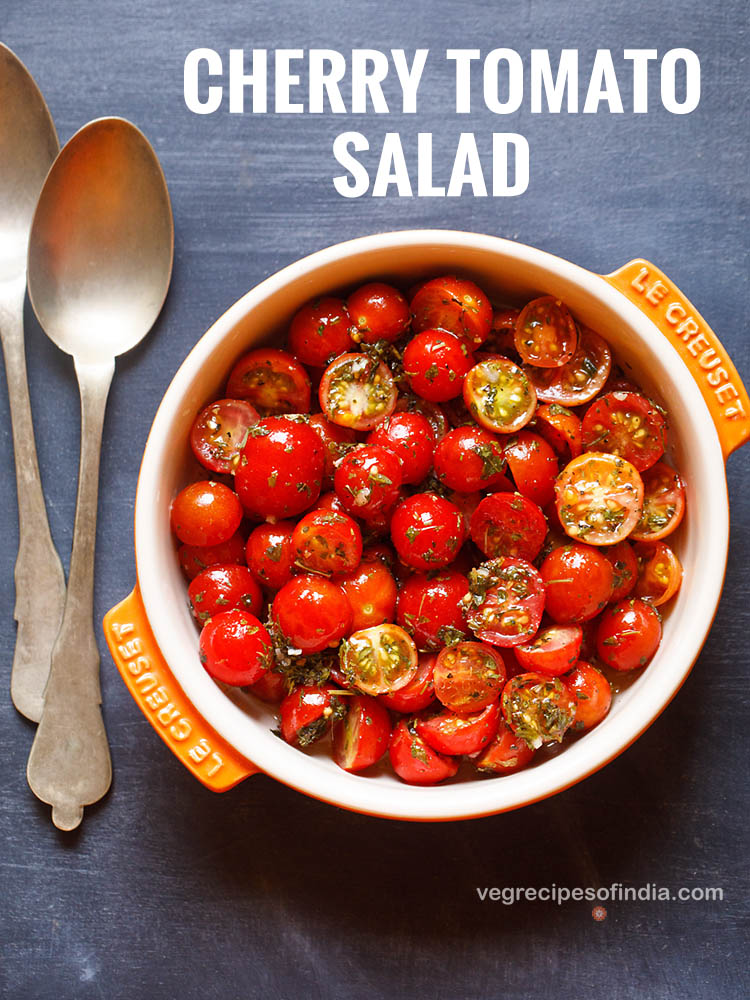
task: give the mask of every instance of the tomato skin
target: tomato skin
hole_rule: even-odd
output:
[[[577,625],[557,625],[540,631],[532,641],[515,647],[514,652],[520,666],[526,671],[541,673],[547,676],[559,676],[567,673],[578,661],[583,637],[582,628]]]
[[[236,564],[209,566],[194,578],[188,589],[191,610],[198,623],[202,625],[214,615],[223,611],[235,609],[245,610],[257,617],[261,613],[263,601],[261,590],[248,567]]]
[[[496,736],[481,753],[474,758],[474,765],[481,772],[499,775],[515,773],[528,765],[533,758],[535,752],[526,742],[515,735],[505,721],[501,718]]]
[[[287,518],[299,514],[313,504],[320,495],[325,466],[324,446],[317,432],[309,426],[282,416],[262,419],[250,432],[235,474],[235,485],[243,506],[248,513],[263,518]]]
[[[531,366],[525,370],[535,389],[538,399],[543,403],[576,406],[589,402],[598,394],[608,379],[612,365],[612,355],[609,346],[602,337],[585,327],[580,327],[578,345],[572,358],[561,367],[547,369]]]
[[[459,763],[458,759],[442,755],[431,749],[417,733],[410,730],[407,720],[401,719],[393,730],[389,751],[390,762],[396,775],[406,783],[417,785],[433,785],[454,776],[458,772]]]
[[[292,539],[294,523],[290,521],[280,521],[273,524],[261,524],[254,529],[248,538],[246,546],[246,555],[247,563],[256,580],[262,585],[272,590],[278,590],[291,578],[295,557]]]
[[[506,679],[506,670],[502,655],[494,647],[481,642],[465,641],[442,649],[437,658],[434,670],[435,693],[439,701],[448,709],[460,715],[474,714],[498,699]]]
[[[604,664],[617,670],[624,671],[633,670],[646,665],[652,658],[659,646],[662,634],[661,622],[657,613],[651,605],[637,598],[632,598],[607,608],[602,614],[597,632],[597,654]]]
[[[609,603],[616,603],[627,597],[634,589],[638,575],[638,562],[630,542],[626,540],[615,545],[601,548],[601,552],[613,568],[613,588],[609,598]]]
[[[495,700],[474,715],[461,715],[444,708],[439,713],[417,718],[414,727],[417,733],[432,750],[448,755],[475,754],[488,744],[496,735],[501,718],[501,713],[499,700]]]
[[[391,535],[395,549],[403,563],[415,569],[429,570],[448,565],[457,555],[465,539],[465,528],[462,514],[454,504],[433,493],[421,493],[408,498],[401,502],[394,512],[391,522]]]
[[[201,481],[190,484],[181,490],[172,502],[170,517],[172,531],[182,543],[191,546],[216,546],[228,541],[237,530],[242,520],[242,508],[238,496],[224,484],[212,481]]]
[[[483,351],[497,353],[515,361],[519,360],[515,344],[515,329],[517,320],[520,314],[520,309],[513,307],[502,307],[494,310],[490,333],[487,339],[483,344]]]
[[[575,699],[564,682],[559,678],[533,672],[528,672],[517,675],[509,680],[503,689],[501,701],[505,721],[518,738],[523,739],[534,750],[546,743],[560,743],[573,723],[576,710]]]
[[[391,725],[389,713],[376,699],[363,695],[355,695],[346,699],[346,713],[343,718],[335,722],[333,728],[333,760],[347,772],[357,773],[377,763],[388,751],[391,734]]]
[[[534,417],[534,428],[551,446],[559,456],[569,459],[577,457],[582,451],[582,439],[581,420],[573,412],[558,404],[543,404],[537,407]]]
[[[475,425],[458,427],[448,432],[437,445],[434,456],[435,472],[439,480],[450,489],[460,493],[470,494],[483,489],[494,489],[506,479],[504,475],[505,465],[502,446],[496,437],[484,429]]]
[[[414,336],[407,345],[403,354],[404,371],[412,391],[425,400],[438,403],[452,399],[461,394],[463,378],[472,367],[474,360],[464,341],[450,332],[427,328]]]
[[[640,475],[633,465],[619,456],[596,452],[586,452],[569,462],[558,477],[555,484],[556,506],[561,525],[569,536],[577,541],[584,541],[594,545],[613,545],[625,539],[637,524],[642,512],[644,488]]]
[[[421,482],[428,474],[432,466],[434,447],[434,438],[432,428],[426,417],[417,412],[392,414],[367,436],[367,443],[383,447],[393,452],[398,457],[401,464],[401,478],[403,484],[415,484]]]
[[[614,391],[601,396],[591,404],[582,421],[582,444],[586,451],[599,451],[621,456],[642,472],[654,465],[664,453],[667,435],[665,419],[656,407],[640,393]]]
[[[614,574],[612,566],[602,553],[590,546],[578,543],[559,547],[550,552],[541,565],[540,572],[546,588],[546,611],[557,624],[568,624],[586,621],[596,616],[610,600],[614,582]]]
[[[416,647],[408,633],[397,625],[385,623],[380,625],[353,632],[339,651],[340,668],[349,685],[369,695],[380,695],[396,691],[405,686],[416,676],[418,669],[418,656]]]
[[[395,412],[400,412],[418,413],[424,416],[428,421],[432,430],[434,442],[438,442],[449,430],[449,424],[445,412],[442,407],[435,403],[423,399],[410,393],[401,393],[398,398],[396,405]]]
[[[396,622],[412,636],[419,650],[438,650],[450,640],[460,636],[466,639],[468,631],[461,602],[468,592],[469,587],[468,578],[462,573],[448,568],[435,574],[415,573],[404,582],[398,594]]]
[[[418,712],[429,706],[435,701],[434,683],[434,668],[436,660],[436,655],[429,653],[420,653],[418,659],[418,671],[408,684],[396,691],[392,691],[379,696],[379,701],[389,709],[406,714]]]
[[[413,316],[413,329],[418,332],[428,329],[439,329],[449,331],[464,339],[471,348],[481,345],[488,336],[492,325],[493,313],[489,300],[481,288],[471,281],[453,276],[446,276],[426,281],[415,293],[411,301],[411,309]]]
[[[228,541],[215,546],[195,546],[181,545],[178,551],[178,557],[183,574],[188,580],[192,580],[201,572],[210,566],[218,564],[242,564],[245,560],[245,540],[238,530]]]
[[[643,473],[644,493],[643,508],[640,519],[630,536],[633,540],[653,542],[663,539],[674,531],[682,521],[685,512],[686,490],[679,473],[664,462],[660,461]]]
[[[273,661],[271,639],[265,627],[255,616],[244,610],[234,609],[215,614],[206,624],[200,634],[200,659],[208,673],[214,678],[230,685],[243,686],[252,684],[259,680],[270,667]]]
[[[292,578],[276,594],[272,607],[273,620],[291,648],[298,649],[304,654],[320,652],[330,646],[336,645],[351,629],[352,611],[348,600],[342,589],[332,582],[320,576],[301,575]]]
[[[354,431],[332,423],[321,414],[312,414],[309,419],[309,424],[319,436],[324,446],[325,465],[322,488],[328,490],[333,486],[335,470],[335,462],[349,450],[348,446],[352,446],[357,442]]]
[[[260,679],[250,686],[251,693],[265,702],[270,703],[280,703],[288,693],[288,687],[286,678],[283,674],[275,672],[273,669],[269,669]]]
[[[334,479],[335,491],[348,514],[370,521],[390,510],[397,501],[401,484],[401,464],[399,458],[391,451],[379,445],[365,444],[347,453],[336,468]]]
[[[259,420],[259,415],[253,406],[245,400],[221,399],[209,404],[196,417],[191,429],[190,442],[193,453],[199,462],[210,471],[222,474],[232,473],[238,462],[243,442],[248,431]]]
[[[362,353],[345,353],[334,359],[323,372],[319,388],[319,400],[321,408],[328,420],[337,425],[357,431],[369,431],[394,412],[398,395],[392,373],[385,364]]]
[[[508,434],[517,432],[532,419],[537,401],[536,392],[525,371],[509,359],[499,356],[492,356],[480,361],[471,368],[463,382],[463,396],[470,413],[481,426],[496,433]]]
[[[371,344],[384,340],[391,343],[397,340],[407,329],[411,321],[411,314],[408,303],[400,291],[392,286],[379,282],[373,282],[360,287],[349,296],[347,305],[355,330],[352,336],[355,341]]]
[[[542,512],[534,502],[516,493],[494,493],[482,499],[471,518],[471,538],[487,558],[493,559],[505,556],[522,558],[529,562],[533,561],[542,549],[547,532],[547,523]]]
[[[280,731],[283,739],[292,746],[304,749],[320,739],[329,731],[334,720],[340,718],[345,710],[342,700],[336,697],[329,686],[306,685],[298,687],[283,699],[280,706]]]
[[[302,363],[314,367],[325,367],[333,357],[345,352],[351,348],[352,321],[346,305],[340,298],[324,297],[306,304],[296,313],[291,322],[288,338],[289,351]]]
[[[591,729],[600,722],[608,713],[612,699],[611,685],[601,672],[581,659],[572,670],[563,680],[575,699],[576,705],[575,719],[572,728],[577,731]]]
[[[638,576],[634,591],[635,595],[656,607],[666,603],[679,591],[683,574],[681,563],[676,555],[669,546],[659,541],[650,543],[640,542],[636,544],[634,551],[638,566]]]
[[[393,575],[385,564],[378,559],[365,560],[364,556],[357,568],[345,574],[339,574],[334,577],[334,582],[341,587],[351,604],[353,616],[351,629],[356,631],[394,620],[398,591]]]
[[[539,573],[533,565],[520,558],[501,557],[484,563],[470,574],[470,593],[467,602],[467,623],[477,638],[496,646],[507,647],[517,646],[531,639],[536,633],[540,624],[545,602],[545,588]]]
[[[572,315],[566,305],[554,296],[545,296],[533,300],[524,307],[516,322],[514,341],[516,349],[524,363],[543,368],[558,368],[570,360],[575,352],[578,340],[578,331]]]
[[[307,571],[323,573],[345,573],[354,570],[359,564],[362,552],[362,537],[359,527],[353,519],[346,514],[319,510],[308,513],[298,522],[293,531],[292,542],[295,552],[295,563]]]
[[[310,413],[311,385],[309,375],[299,362],[288,352],[272,348],[261,348],[249,352],[241,357],[230,373],[225,394],[229,398],[248,400],[261,416],[272,416],[288,413]]]
[[[556,454],[550,445],[542,437],[526,430],[522,430],[505,444],[504,454],[518,492],[531,500],[540,507],[544,507],[553,500],[555,480],[559,470]]]

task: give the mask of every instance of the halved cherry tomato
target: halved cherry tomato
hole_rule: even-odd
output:
[[[432,430],[434,442],[438,442],[449,430],[449,425],[444,410],[437,404],[410,393],[399,394],[396,406],[396,412],[414,412],[423,415],[429,422]]]
[[[434,670],[435,695],[445,707],[458,714],[473,714],[483,709],[498,698],[506,679],[506,671],[502,655],[493,647],[482,642],[466,641],[446,647],[438,654]]]
[[[198,623],[202,625],[219,612],[236,609],[248,611],[258,617],[262,609],[263,599],[261,591],[250,569],[238,564],[209,566],[195,577],[188,589],[191,610]]]
[[[319,389],[319,397],[321,408],[330,421],[338,425],[360,431],[369,431],[394,411],[398,394],[392,373],[385,364],[363,353],[347,353],[338,357],[329,364],[322,376]]]
[[[534,750],[546,743],[560,743],[575,719],[576,706],[574,697],[561,679],[534,672],[528,672],[517,675],[509,680],[503,689],[501,701],[505,721],[517,737],[524,740]]]
[[[582,434],[583,446],[586,451],[604,452],[621,456],[642,472],[655,464],[664,452],[666,444],[666,422],[662,414],[645,396],[630,392],[611,392],[600,397],[591,404],[582,421]]]
[[[201,481],[190,484],[181,490],[172,502],[170,517],[172,530],[180,541],[189,546],[217,546],[227,541],[237,530],[242,519],[242,508],[239,497],[229,487],[215,481]]]
[[[314,511],[305,515],[297,524],[293,532],[292,541],[295,551],[295,561],[304,571],[330,574],[350,572],[359,565],[362,552],[362,537],[359,527],[353,519],[346,514],[337,513],[333,511]]]
[[[346,574],[337,574],[333,580],[339,585],[348,597],[353,611],[352,630],[356,631],[394,620],[398,590],[392,574],[386,565],[379,559],[365,560],[364,554],[362,560],[357,568]]]
[[[501,718],[500,702],[497,698],[476,714],[462,715],[445,708],[435,714],[419,717],[415,720],[414,727],[418,735],[435,751],[449,755],[456,755],[476,753],[488,744],[496,735]]]
[[[555,487],[557,512],[564,530],[570,537],[596,545],[611,545],[621,541],[630,534],[640,519],[643,504],[644,486],[640,475],[633,465],[622,458],[604,453],[587,452],[569,462],[558,478]]]
[[[514,307],[502,307],[494,310],[491,328],[488,338],[484,341],[482,347],[485,352],[498,353],[513,360],[519,360],[515,344],[515,329],[520,310]]]
[[[417,332],[429,329],[442,329],[463,337],[471,348],[481,345],[490,333],[493,316],[492,307],[486,294],[473,282],[453,276],[447,276],[426,281],[415,294],[410,304],[413,317],[413,329]]]
[[[540,507],[544,507],[554,498],[554,485],[558,470],[557,458],[553,449],[542,437],[527,430],[522,430],[507,441],[504,452],[515,486],[519,493],[528,498]]]
[[[577,457],[582,451],[582,440],[581,421],[573,412],[557,403],[545,404],[538,406],[534,416],[534,426],[536,430],[553,448],[558,455],[568,459]]]
[[[480,501],[471,519],[471,538],[487,557],[492,559],[503,556],[519,557],[531,562],[541,551],[547,532],[547,524],[542,512],[534,502],[516,493],[503,492],[491,494]]]
[[[284,698],[280,706],[280,731],[283,739],[289,744],[303,749],[315,743],[328,733],[333,722],[343,716],[346,710],[344,699],[337,697],[330,686],[307,685],[298,687]]]
[[[401,502],[394,512],[391,522],[391,535],[394,546],[402,562],[411,568],[429,570],[448,565],[457,555],[465,539],[465,528],[461,512],[453,503],[433,493],[421,493],[408,498]]]
[[[309,416],[309,424],[319,436],[324,446],[325,464],[323,483],[323,489],[332,489],[335,471],[335,464],[341,457],[347,453],[356,442],[355,432],[351,429],[342,427],[327,420],[321,413]]]
[[[461,395],[463,378],[475,362],[463,339],[445,330],[424,329],[410,340],[404,351],[403,358],[404,371],[412,390],[424,399],[433,402],[443,402]]]
[[[594,398],[604,385],[610,373],[612,362],[611,350],[605,340],[586,327],[580,327],[578,345],[572,358],[561,367],[548,369],[531,366],[527,367],[526,372],[534,387],[539,400],[544,403],[556,403],[566,406],[577,406],[588,402]]]
[[[614,572],[611,564],[599,550],[589,545],[577,543],[556,548],[547,555],[540,568],[540,574],[546,588],[545,610],[557,624],[579,623],[595,617],[610,601],[614,582]]]
[[[612,567],[614,576],[613,577],[612,591],[608,599],[609,603],[616,603],[622,600],[630,594],[635,586],[638,574],[638,563],[632,546],[629,541],[624,541],[612,546],[603,547],[601,551]]]
[[[410,636],[399,626],[392,624],[382,624],[354,632],[342,645],[340,651],[340,669],[350,685],[367,694],[375,695],[398,691],[409,683],[418,672],[418,656],[416,647]]]
[[[680,561],[671,548],[663,542],[638,542],[634,549],[639,568],[638,577],[634,592],[636,596],[656,607],[665,604],[676,594],[681,585],[683,573]]]
[[[464,378],[463,395],[468,409],[477,422],[486,429],[497,433],[508,434],[518,431],[531,420],[536,406],[536,393],[525,371],[509,359],[497,355],[475,364]]]
[[[308,413],[310,409],[311,387],[310,378],[301,364],[288,352],[272,348],[260,348],[245,354],[233,367],[227,383],[226,396],[230,398],[248,400],[263,417],[289,413]]]
[[[218,473],[232,473],[237,464],[249,430],[259,420],[259,415],[253,406],[245,400],[223,399],[210,404],[201,411],[196,418],[191,429],[190,440],[192,450],[199,462],[211,471]]]
[[[515,773],[528,765],[534,757],[534,750],[522,739],[515,735],[505,721],[501,718],[498,731],[492,742],[473,759],[475,767],[481,772],[499,775]]]
[[[292,320],[288,338],[289,350],[301,363],[314,367],[324,367],[333,358],[352,348],[352,321],[345,303],[340,299],[332,297],[326,297],[307,303],[297,312]]]
[[[544,608],[545,590],[540,574],[530,563],[520,558],[503,557],[484,563],[470,574],[470,594],[467,602],[467,622],[477,638],[502,647],[520,645],[533,637],[538,630]]]
[[[391,721],[387,711],[376,699],[363,695],[355,695],[346,699],[346,713],[343,718],[334,723],[332,736],[334,761],[346,771],[354,773],[359,772],[371,766],[381,759],[388,750],[391,733]]]
[[[556,625],[539,631],[532,641],[515,647],[514,652],[517,660],[525,671],[534,671],[549,676],[559,676],[568,672],[578,659],[583,637],[582,629],[576,625]]]
[[[572,315],[566,305],[554,296],[544,296],[529,302],[522,310],[516,322],[514,342],[521,359],[528,364],[543,368],[557,368],[568,362],[574,354],[578,340],[578,331]]]
[[[664,462],[658,462],[643,474],[644,492],[643,508],[640,520],[630,535],[634,540],[653,542],[661,539],[672,533],[681,522],[685,511],[685,486],[679,474]]]
[[[378,445],[362,445],[347,453],[337,467],[334,477],[335,490],[347,512],[368,521],[392,509],[398,498],[401,484],[401,464],[399,458],[390,450]]]
[[[504,475],[505,465],[502,443],[486,430],[473,424],[472,426],[457,427],[446,434],[437,445],[434,456],[435,475],[450,489],[462,493],[470,494],[483,489],[497,489],[498,485],[508,480]]]
[[[391,710],[403,713],[411,713],[420,711],[435,702],[434,683],[434,668],[436,660],[435,654],[425,653],[420,653],[418,659],[418,671],[410,682],[399,690],[380,695],[379,699],[381,703]]]
[[[299,650],[304,655],[320,652],[330,646],[335,646],[351,630],[352,612],[348,599],[341,588],[326,578],[314,575],[302,575],[293,578],[286,583],[275,596],[272,607],[273,620],[291,648]]]
[[[252,531],[247,541],[246,556],[248,566],[258,582],[272,590],[279,590],[291,577],[295,557],[292,539],[294,523],[290,521],[280,521],[273,524],[261,524]]]
[[[181,545],[178,551],[178,557],[181,568],[188,580],[192,580],[203,570],[212,565],[241,563],[245,562],[245,539],[238,530],[230,539],[218,545],[212,546],[197,546]]]
[[[661,641],[662,630],[659,616],[653,606],[637,598],[632,598],[607,608],[602,615],[597,632],[597,652],[603,663],[617,670],[626,671],[636,669],[646,665],[654,655]]]
[[[611,685],[601,672],[581,659],[572,671],[564,678],[564,682],[574,697],[576,705],[573,730],[590,730],[601,721],[607,714],[611,705],[612,695]]]
[[[211,676],[227,684],[243,686],[255,683],[272,666],[273,656],[271,639],[265,627],[255,616],[244,610],[234,609],[216,614],[207,622],[200,635],[200,660]]]
[[[432,427],[425,416],[416,412],[405,412],[392,414],[370,433],[367,438],[367,443],[381,446],[396,454],[401,464],[401,479],[404,484],[419,484],[429,473],[432,463],[435,445]]]
[[[263,418],[250,431],[235,474],[235,485],[243,506],[248,513],[264,518],[279,518],[295,516],[312,505],[320,495],[325,465],[325,453],[323,444],[318,434],[312,427],[284,416]]]
[[[396,341],[407,329],[411,320],[409,305],[401,292],[392,286],[377,281],[360,287],[348,297],[347,305],[354,327],[353,340],[370,344],[383,340],[390,342]]]
[[[468,578],[450,567],[435,573],[415,573],[404,582],[399,590],[396,621],[413,637],[418,649],[425,650],[438,649],[451,642],[467,638],[468,631],[461,602],[469,590]]]
[[[394,771],[400,779],[410,784],[421,785],[433,785],[454,776],[458,770],[459,764],[458,759],[440,754],[430,748],[412,728],[406,719],[401,719],[393,730],[389,751],[390,760]]]

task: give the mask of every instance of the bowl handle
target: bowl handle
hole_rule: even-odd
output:
[[[646,260],[635,259],[604,278],[642,310],[678,351],[700,389],[715,424],[725,459],[750,438],[750,402],[747,391],[725,349],[716,335],[692,304],[660,269]]]
[[[113,659],[134,700],[148,720],[170,749],[195,777],[211,790],[218,792],[226,791],[259,770],[252,763],[242,756],[205,722],[185,695],[158,649],[147,618],[137,585],[132,593],[105,615],[103,622],[104,633]]]

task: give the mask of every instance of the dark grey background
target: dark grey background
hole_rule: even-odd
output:
[[[528,2],[282,0],[276,3],[0,0],[0,38],[23,58],[44,91],[63,142],[88,119],[105,114],[126,115],[145,130],[163,161],[177,223],[175,271],[168,303],[150,339],[119,363],[105,429],[97,557],[96,620],[133,585],[132,504],[141,453],[157,403],[185,354],[209,324],[249,286],[305,253],[356,235],[412,226],[455,227],[517,238],[604,272],[642,254],[665,269],[719,332],[746,381],[750,376],[747,330],[747,18],[745,2]],[[733,526],[726,588],[711,636],[681,695],[636,745],[603,771],[554,799],[506,816],[449,825],[407,825],[356,816],[304,798],[260,776],[219,798],[201,788],[165,749],[126,693],[101,642],[104,703],[115,771],[113,790],[73,835],[59,834],[25,784],[24,769],[33,729],[0,697],[1,774],[0,988],[7,997],[399,997],[520,998],[534,995],[678,998],[745,997],[750,989],[743,950],[748,928],[747,570],[750,480],[746,454],[728,462]],[[703,96],[698,110],[688,117],[669,116],[654,99],[648,116],[533,116],[526,110],[506,120],[478,111],[466,120],[451,115],[451,79],[446,47],[577,48],[585,68],[598,48],[691,46],[702,60]],[[192,116],[182,101],[182,64],[187,51],[206,44],[224,53],[232,47],[430,47],[417,117]],[[445,176],[459,132],[474,130],[485,150],[492,130],[524,132],[531,145],[531,185],[520,199],[344,200],[333,190],[332,138],[350,127],[366,132],[376,150],[385,130],[400,130],[412,164],[417,130],[434,132],[437,177]],[[71,541],[79,426],[77,393],[71,362],[48,343],[27,311],[27,346],[38,443],[53,534],[66,564]],[[553,884],[722,886],[724,902],[610,903],[604,923],[593,922],[590,903],[480,903],[475,887]],[[13,574],[17,535],[11,440],[4,387],[0,392],[0,658],[6,691],[14,641]]]

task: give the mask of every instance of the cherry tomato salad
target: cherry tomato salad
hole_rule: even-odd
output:
[[[428,786],[453,777],[465,759],[478,774],[505,775],[529,766],[539,751],[598,725],[609,710],[618,677],[647,666],[662,640],[660,609],[679,590],[683,569],[668,540],[685,514],[685,483],[665,458],[669,430],[665,412],[617,369],[606,340],[577,320],[562,300],[546,294],[518,308],[493,306],[481,287],[466,278],[445,275],[420,282],[405,292],[381,281],[307,303],[291,320],[286,349],[262,347],[243,354],[228,374],[222,395],[196,414],[189,445],[205,473],[172,501],[171,522],[200,639],[200,660],[211,676],[278,706],[279,737],[302,751],[325,739],[336,764],[348,772],[364,772],[385,758],[404,782]]]

